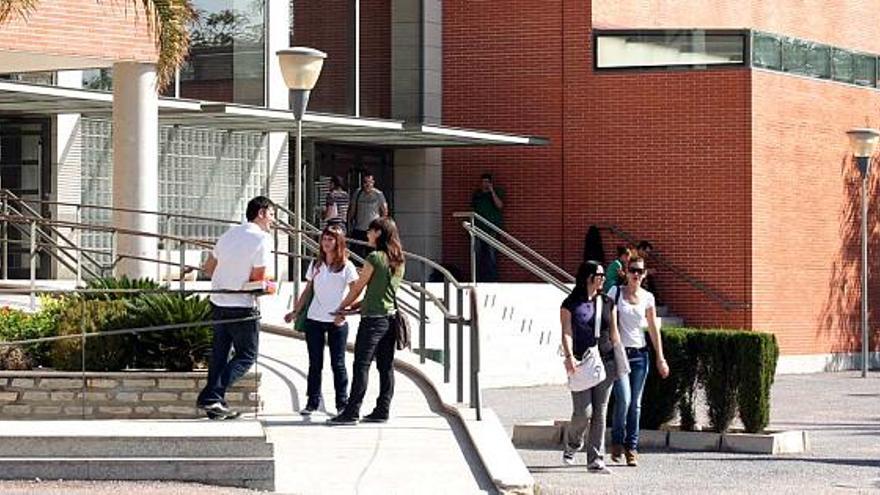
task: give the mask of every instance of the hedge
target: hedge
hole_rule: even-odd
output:
[[[671,370],[668,379],[661,379],[653,367],[654,360],[652,351],[652,367],[644,390],[640,423],[643,428],[656,429],[673,418],[677,408],[683,430],[692,430],[696,427],[694,397],[699,386],[705,391],[707,412],[712,431],[726,432],[738,413],[746,432],[761,432],[770,422],[770,394],[778,358],[778,346],[774,335],[760,332],[703,329],[670,328],[663,331],[664,354]]]

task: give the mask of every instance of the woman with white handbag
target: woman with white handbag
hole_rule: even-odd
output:
[[[571,420],[564,436],[563,462],[571,466],[575,461],[575,453],[583,447],[584,436],[589,428],[587,443],[587,470],[594,473],[610,473],[606,467],[603,459],[604,447],[605,418],[612,384],[618,376],[618,368],[615,364],[614,343],[619,342],[613,304],[601,291],[605,278],[603,267],[597,262],[589,261],[581,264],[578,270],[573,291],[563,302],[560,309],[560,320],[562,328],[562,346],[565,370],[568,374],[573,408]]]

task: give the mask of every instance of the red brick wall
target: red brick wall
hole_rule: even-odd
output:
[[[93,0],[43,0],[26,22],[18,17],[0,27],[0,50],[32,52],[56,55],[91,57],[114,61],[154,62],[158,56],[146,23],[146,18],[142,10],[135,7],[136,2],[100,2]]]
[[[597,28],[683,28],[688,27],[711,28],[752,28],[824,42],[844,47],[880,53],[880,24],[868,21],[880,8],[880,0],[768,0],[756,2],[747,2],[740,0],[683,0],[650,2],[631,0],[592,0],[593,24]]]
[[[310,46],[326,52],[328,56],[318,83],[310,98],[309,109],[314,111],[347,114],[353,113],[353,53],[352,6],[350,0],[323,0],[319,2],[294,2],[294,30],[291,41],[292,45]],[[391,17],[390,2],[379,0],[364,0],[361,5],[361,112],[363,116],[378,117],[390,117],[391,75]]]
[[[875,112],[880,105],[880,94],[873,90],[755,70],[753,74],[753,222],[753,269],[754,327],[776,332],[784,353],[811,353],[853,351],[860,349],[860,221],[861,217],[860,179],[850,159],[845,131],[853,127],[880,124]],[[877,210],[878,169],[875,164],[871,195],[869,260],[871,264],[870,294],[880,294],[880,265],[877,254],[880,250],[880,217]],[[874,350],[877,346],[878,299],[873,297]]]

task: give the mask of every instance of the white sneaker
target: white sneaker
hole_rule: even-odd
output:
[[[575,464],[575,451],[565,450],[563,453],[562,460],[563,464],[570,466]]]
[[[595,474],[608,474],[608,475],[612,474],[612,471],[606,467],[604,461],[597,459],[590,463],[587,467],[588,472]]]

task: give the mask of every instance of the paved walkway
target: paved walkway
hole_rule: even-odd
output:
[[[266,406],[260,417],[276,450],[276,491],[282,493],[313,494],[465,494],[489,491],[492,485],[483,473],[475,453],[471,451],[463,431],[436,412],[417,385],[402,374],[397,373],[391,420],[386,425],[362,424],[352,427],[329,427],[322,424],[329,416],[324,412],[305,418],[296,413],[304,404],[308,361],[305,342],[263,332],[261,338],[258,368],[262,375],[261,395]],[[379,388],[374,365],[362,414],[370,412]],[[325,356],[324,395],[332,401],[332,376]],[[349,372],[351,368],[351,354],[349,354]]]
[[[854,372],[780,376],[773,387],[771,429],[804,429],[811,435],[812,451],[804,454],[777,456],[660,451],[643,453],[638,468],[611,465],[612,475],[590,475],[582,466],[566,467],[562,465],[560,451],[522,449],[518,451],[535,477],[541,494],[618,493],[674,493],[678,495],[716,493],[824,494],[829,493],[880,493],[880,371],[875,371],[865,380]],[[570,396],[563,386],[487,390],[483,393],[486,406],[493,408],[508,428],[518,422],[566,418],[570,413]],[[585,463],[585,459],[579,455],[578,462]]]

